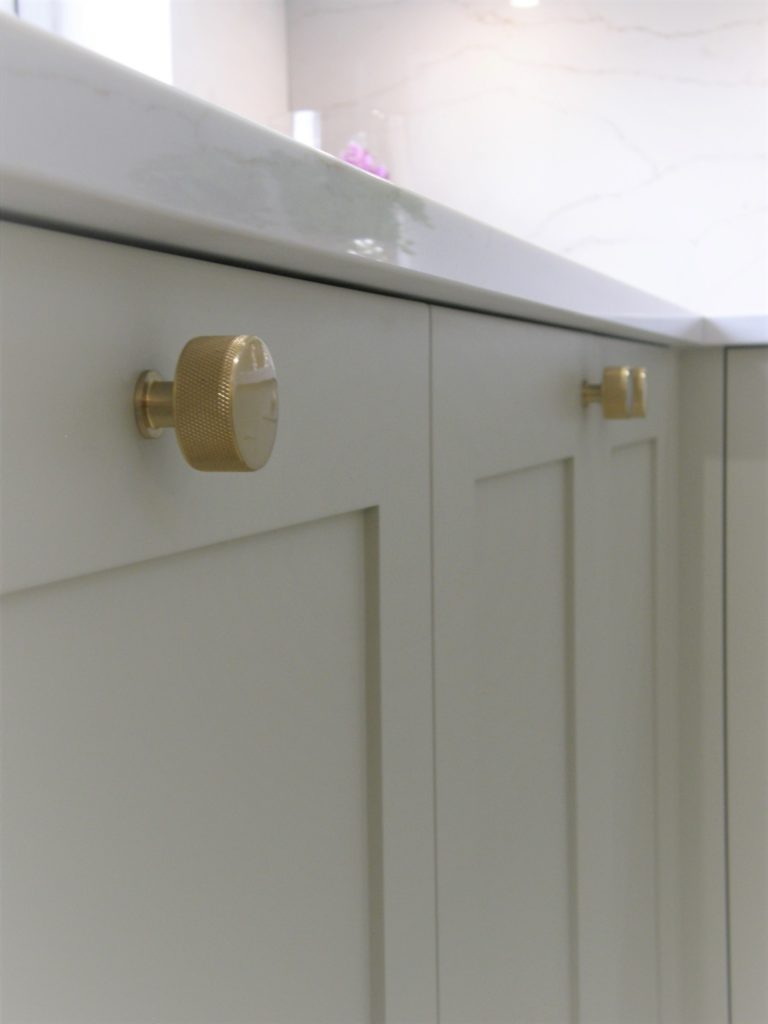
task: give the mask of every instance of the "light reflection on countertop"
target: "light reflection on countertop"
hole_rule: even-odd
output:
[[[0,15],[0,207],[7,218],[75,230],[86,234],[454,306],[634,338],[677,342],[721,344],[727,324],[713,330],[698,315],[555,255],[194,98],[5,15]],[[750,318],[750,331],[768,340],[763,317]]]

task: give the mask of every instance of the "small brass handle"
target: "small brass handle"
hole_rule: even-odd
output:
[[[601,384],[592,384],[583,379],[581,389],[581,399],[583,408],[595,403],[601,403],[605,419],[645,418],[646,412],[647,386],[647,371],[641,367],[608,367],[604,369]]]
[[[195,469],[206,471],[251,471],[261,468],[269,459],[275,442],[278,414],[276,373],[271,354],[265,343],[255,336],[198,336],[187,342],[179,357],[173,382],[164,380],[154,371],[145,371],[139,376],[134,391],[134,408],[138,429],[144,438],[158,438],[166,428],[175,428],[178,444],[187,462]]]

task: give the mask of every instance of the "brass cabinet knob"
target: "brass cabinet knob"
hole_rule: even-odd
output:
[[[275,442],[278,414],[277,383],[274,364],[267,345],[256,336],[196,336],[185,345],[178,360],[174,381],[164,381],[156,371],[144,371],[137,380],[134,393],[134,407],[138,429],[145,438],[156,438],[167,428],[174,427],[178,443],[187,462],[195,469],[206,471],[251,471],[261,468],[269,459]]]
[[[631,414],[632,418],[646,418],[647,387],[647,372],[645,368],[641,367],[632,367],[631,372],[632,395],[631,404]]]
[[[582,405],[585,407],[593,403],[601,403],[605,419],[645,418],[646,413],[647,373],[644,367],[607,367],[603,372],[602,383],[593,385],[586,380],[582,381],[581,394]]]

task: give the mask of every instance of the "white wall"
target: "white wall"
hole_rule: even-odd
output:
[[[371,149],[391,166],[394,180],[549,249],[688,306],[712,314],[768,311],[768,93],[766,89],[768,6],[759,0],[542,0],[536,9],[514,9],[507,0],[287,0],[291,104],[322,111],[324,147],[337,154],[351,135],[366,131]]]
[[[290,129],[284,0],[17,0],[18,12],[24,20],[65,37],[114,60],[183,89],[249,119],[287,133]],[[14,0],[0,0],[0,11],[6,2],[12,12]]]
[[[249,119],[283,132],[289,132],[287,58],[284,0],[172,0],[173,83],[187,91]]]
[[[171,39],[170,0],[17,0],[18,12],[23,19],[42,28],[56,32],[76,43],[151,76],[167,82],[171,82]]]

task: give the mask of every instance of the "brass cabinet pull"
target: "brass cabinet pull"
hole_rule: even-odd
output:
[[[195,469],[206,471],[251,471],[261,468],[269,460],[275,441],[278,415],[277,382],[273,359],[266,344],[256,336],[197,336],[186,344],[179,357],[173,382],[164,380],[154,371],[144,371],[138,378],[134,392],[134,408],[138,429],[145,438],[158,438],[166,428],[175,428],[178,444],[187,462]]]
[[[581,399],[583,408],[595,403],[601,403],[605,419],[645,418],[646,414],[647,386],[647,370],[642,367],[608,367],[604,369],[601,383],[592,384],[584,380],[581,387]]]

